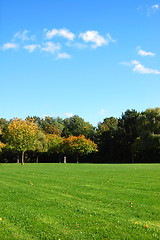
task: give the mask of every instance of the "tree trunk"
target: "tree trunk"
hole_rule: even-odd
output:
[[[66,156],[64,156],[64,163],[66,163]]]
[[[78,154],[77,154],[76,158],[76,162],[79,163]]]
[[[17,163],[19,163],[19,155],[17,155]]]
[[[37,164],[38,162],[39,158],[38,160],[38,155],[37,153],[36,162]]]
[[[22,154],[21,165],[24,165],[24,152],[22,150]]]

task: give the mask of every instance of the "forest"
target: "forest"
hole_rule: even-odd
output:
[[[41,118],[37,116],[28,116],[25,120],[17,118],[7,120],[4,118],[0,118],[0,162],[5,163],[9,162],[13,163],[17,162],[23,164],[29,162],[47,162],[54,162],[87,163],[160,163],[160,108],[156,108],[149,108],[142,112],[139,112],[134,109],[125,111],[120,118],[110,117],[106,118],[95,127],[94,126],[77,115],[63,119],[59,117],[56,118],[50,117]]]

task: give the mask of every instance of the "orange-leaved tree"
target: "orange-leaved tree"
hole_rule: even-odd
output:
[[[78,156],[81,155],[85,155],[94,152],[98,151],[97,149],[97,145],[92,141],[90,139],[86,139],[84,135],[81,135],[77,137],[75,136],[71,136],[67,138],[64,139],[63,146],[64,152],[67,153],[75,154],[76,156],[77,164],[78,162]]]
[[[5,138],[7,145],[9,145],[10,148],[16,151],[21,152],[22,157],[21,160],[22,166],[24,163],[24,153],[29,150],[35,150],[35,148],[37,137],[38,132],[40,131],[37,125],[31,120],[30,119],[24,120],[17,118],[13,118],[15,119],[12,119],[5,132]]]

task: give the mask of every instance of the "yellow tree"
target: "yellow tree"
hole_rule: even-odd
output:
[[[5,144],[0,141],[0,152],[3,150],[1,149],[5,147]],[[2,130],[0,128],[0,135],[2,135]]]
[[[21,160],[22,166],[24,163],[24,153],[29,150],[35,150],[35,147],[37,139],[37,134],[39,131],[38,126],[31,120],[30,119],[24,120],[18,118],[14,118],[9,124],[5,133],[5,138],[7,145],[9,145],[11,149],[15,150],[16,151],[21,152]]]
[[[86,139],[84,135],[81,135],[77,137],[75,136],[71,136],[65,139],[64,138],[63,146],[64,152],[69,152],[67,153],[75,154],[76,156],[77,164],[78,162],[78,156],[81,155],[86,155],[90,153],[98,151],[97,149],[97,145],[92,141],[90,139]]]

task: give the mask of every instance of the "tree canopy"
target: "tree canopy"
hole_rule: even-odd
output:
[[[0,161],[10,161],[13,155],[15,159],[14,153],[17,154],[21,153],[22,157],[22,164],[24,161],[24,154],[26,151],[26,158],[32,152],[34,156],[45,157],[46,161],[57,161],[56,159],[67,154],[71,156],[78,156],[80,160],[83,155],[87,162],[124,162],[128,163],[132,162],[160,162],[160,108],[150,108],[138,113],[135,109],[127,110],[123,113],[121,117],[117,118],[111,116],[106,118],[95,127],[84,119],[76,115],[66,119],[49,117],[41,118],[36,116],[28,117],[24,120],[17,118],[12,119],[8,121],[4,118],[0,118]],[[92,160],[88,154],[92,152]],[[29,160],[32,157],[28,157]],[[42,158],[41,161],[45,161]]]
[[[18,118],[14,118],[9,124],[8,127],[5,132],[5,139],[10,148],[18,152],[21,152],[22,154],[22,164],[24,164],[24,152],[26,152],[28,150],[35,150],[35,149],[37,142],[38,130],[39,132],[38,126],[31,120],[30,119],[24,120]]]
[[[97,145],[92,141],[90,139],[86,139],[84,135],[79,135],[81,136],[69,136],[68,138],[64,139],[63,143],[63,147],[64,151],[70,153],[75,154],[77,158],[77,163],[78,161],[78,155],[86,155],[90,153],[98,151],[97,149]]]

